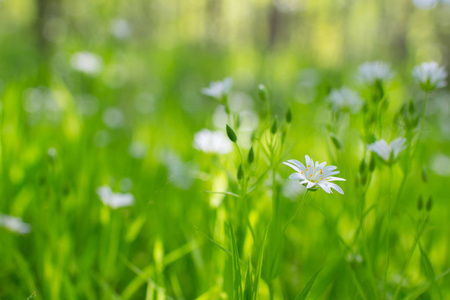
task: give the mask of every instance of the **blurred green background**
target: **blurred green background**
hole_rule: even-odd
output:
[[[450,69],[450,5],[448,1],[328,0],[140,0],[116,1],[0,0],[0,148],[1,154],[0,213],[19,217],[32,226],[29,234],[21,236],[0,227],[0,299],[143,299],[151,293],[163,299],[221,299],[227,296],[223,291],[226,255],[204,236],[209,236],[225,245],[228,239],[223,228],[227,218],[217,204],[222,198],[203,191],[227,191],[227,172],[235,173],[237,153],[226,156],[207,155],[193,148],[194,134],[203,128],[215,129],[218,104],[199,92],[211,82],[230,76],[234,81],[232,97],[236,114],[245,109],[263,117],[256,86],[265,83],[271,91],[275,113],[281,120],[290,106],[294,117],[288,143],[292,145],[288,158],[302,159],[305,154],[337,165],[347,182],[343,186],[345,196],[315,193],[304,215],[296,220],[289,234],[276,299],[294,299],[318,267],[325,266],[310,294],[310,299],[361,299],[354,278],[365,278],[367,267],[356,268],[349,261],[339,239],[350,240],[357,225],[358,195],[353,189],[363,145],[359,131],[363,125],[359,118],[339,131],[345,148],[334,157],[328,152],[329,142],[325,128],[330,121],[325,100],[331,89],[345,85],[358,89],[361,85],[356,78],[358,66],[367,61],[383,60],[391,64],[396,74],[389,88],[389,108],[385,120],[384,138],[389,141],[401,135],[403,129],[392,120],[402,105],[411,99],[421,101],[423,95],[411,77],[412,67],[425,61],[433,60]],[[450,100],[448,87],[432,95],[424,138],[426,146],[421,148],[401,199],[405,213],[395,220],[398,244],[393,252],[391,277],[394,287],[414,237],[414,224],[408,216],[416,214],[416,197],[433,195],[434,205],[430,218],[431,228],[423,239],[436,275],[445,273],[450,265],[450,205],[447,187],[450,173]],[[103,205],[95,191],[100,185],[110,185],[113,190],[133,193],[135,206],[116,210]],[[416,253],[405,287],[405,296],[426,282],[420,264],[420,253]],[[269,221],[270,199],[264,192],[254,202],[254,219],[257,224]],[[369,201],[374,204],[388,187],[383,182],[389,171],[380,167],[374,178]],[[442,300],[450,297],[450,280],[445,275],[439,283]],[[283,197],[287,217],[295,206],[287,192]],[[419,180],[422,164],[429,168],[429,181],[426,185]],[[286,179],[291,171],[280,166],[280,178]],[[399,184],[400,170],[395,169],[393,187]],[[268,299],[267,287],[262,285],[260,299]],[[418,299],[433,299],[424,292]]]

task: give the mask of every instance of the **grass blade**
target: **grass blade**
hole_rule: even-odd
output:
[[[320,272],[321,272],[322,268],[319,268],[311,278],[302,291],[295,299],[296,300],[302,300],[306,299],[316,279]]]

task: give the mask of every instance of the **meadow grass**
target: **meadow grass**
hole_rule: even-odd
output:
[[[363,61],[328,67],[311,53],[302,57],[293,47],[264,50],[245,46],[227,51],[181,42],[173,46],[147,48],[135,41],[125,43],[109,38],[85,51],[74,36],[59,45],[59,52],[45,55],[33,44],[30,32],[24,31],[24,40],[0,35],[7,47],[0,49],[0,57],[4,62],[0,77],[0,299],[367,299],[446,299],[450,297],[449,199],[447,190],[449,159],[448,119],[449,113],[448,88],[429,74],[439,74],[438,66],[428,65],[412,70],[423,62],[408,57],[401,61],[360,65]],[[313,175],[283,163],[293,159],[305,163],[304,156],[336,166],[342,179],[335,188],[320,177],[317,165]]]

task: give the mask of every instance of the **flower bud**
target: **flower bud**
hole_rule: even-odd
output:
[[[226,126],[226,130],[228,138],[233,142],[236,143],[237,139],[237,137],[235,131],[227,124]]]
[[[422,195],[420,195],[417,202],[417,208],[420,212],[422,210],[423,206],[423,202]]]
[[[274,120],[271,127],[271,133],[274,134],[277,132],[278,127],[277,123],[277,119],[274,119]]]
[[[258,89],[258,93],[259,99],[263,102],[267,102],[268,96],[268,91],[265,85],[263,84],[259,84]]]
[[[432,208],[433,204],[433,200],[431,195],[428,200],[426,206],[426,210],[429,212]]]
[[[253,146],[252,146],[249,151],[247,159],[247,160],[250,165],[254,160],[254,153]]]
[[[291,123],[292,119],[292,113],[290,108],[288,108],[286,115],[286,121],[287,123]]]
[[[237,176],[238,181],[240,181],[243,177],[243,171],[242,164],[240,164],[238,169]]]
[[[425,165],[423,165],[422,170],[422,179],[424,183],[425,181],[425,184],[428,180],[428,173]]]

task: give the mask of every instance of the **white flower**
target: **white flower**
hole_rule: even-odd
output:
[[[385,140],[381,139],[372,144],[368,145],[368,149],[378,154],[385,162],[390,163],[394,162],[397,158],[400,152],[406,148],[406,139],[404,138],[397,138],[390,143],[390,145],[387,144]]]
[[[204,88],[200,91],[204,94],[212,97],[217,99],[221,101],[226,96],[227,96],[232,86],[233,82],[231,78],[227,77],[223,81],[211,82],[209,87],[208,88]]]
[[[379,61],[373,62],[367,62],[359,66],[359,78],[365,83],[371,85],[378,81],[385,81],[391,79],[394,75],[389,64]]]
[[[429,92],[437,88],[441,88],[446,86],[446,81],[447,73],[445,69],[441,67],[435,62],[428,62],[414,67],[412,74],[415,80],[419,83],[421,88],[425,91]]]
[[[130,193],[113,193],[110,187],[108,186],[102,186],[98,188],[97,189],[97,193],[100,197],[101,201],[106,205],[112,207],[110,208],[116,209],[121,207],[132,206],[134,203],[134,198],[132,194]]]
[[[131,156],[137,159],[142,159],[146,156],[148,151],[148,147],[143,143],[137,141],[131,143],[128,148],[128,151]]]
[[[131,33],[131,29],[127,20],[123,19],[115,19],[111,21],[110,26],[110,30],[113,35],[118,39],[125,39],[129,37]]]
[[[283,163],[296,171],[296,173],[290,174],[289,179],[300,180],[300,184],[304,185],[308,189],[316,190],[319,187],[323,189],[326,193],[332,193],[331,188],[335,189],[338,193],[343,194],[343,190],[336,184],[335,184],[330,181],[346,181],[345,179],[331,176],[334,175],[339,174],[339,171],[334,171],[338,168],[335,166],[326,166],[326,162],[319,163],[318,161],[314,162],[308,155],[305,155],[306,167],[300,162],[296,160],[289,160]]]
[[[0,213],[0,227],[3,227],[13,232],[21,234],[26,234],[30,232],[31,230],[31,225],[23,222],[24,221],[20,218],[14,217]]]
[[[124,121],[124,116],[121,110],[115,107],[108,107],[103,111],[102,115],[102,119],[105,124],[110,128],[119,128],[123,125]]]
[[[363,104],[363,100],[361,98],[358,93],[345,87],[338,89],[333,89],[328,97],[334,111],[339,111],[348,112],[355,114],[359,112]]]
[[[197,149],[202,151],[206,153],[210,153],[225,154],[231,152],[232,148],[232,144],[230,140],[220,131],[211,131],[207,129],[204,129],[194,135],[194,141],[193,146]]]
[[[72,55],[71,60],[71,65],[75,70],[91,75],[98,75],[102,69],[103,65],[103,60],[98,56],[92,53],[85,51],[81,52],[78,52]]]

